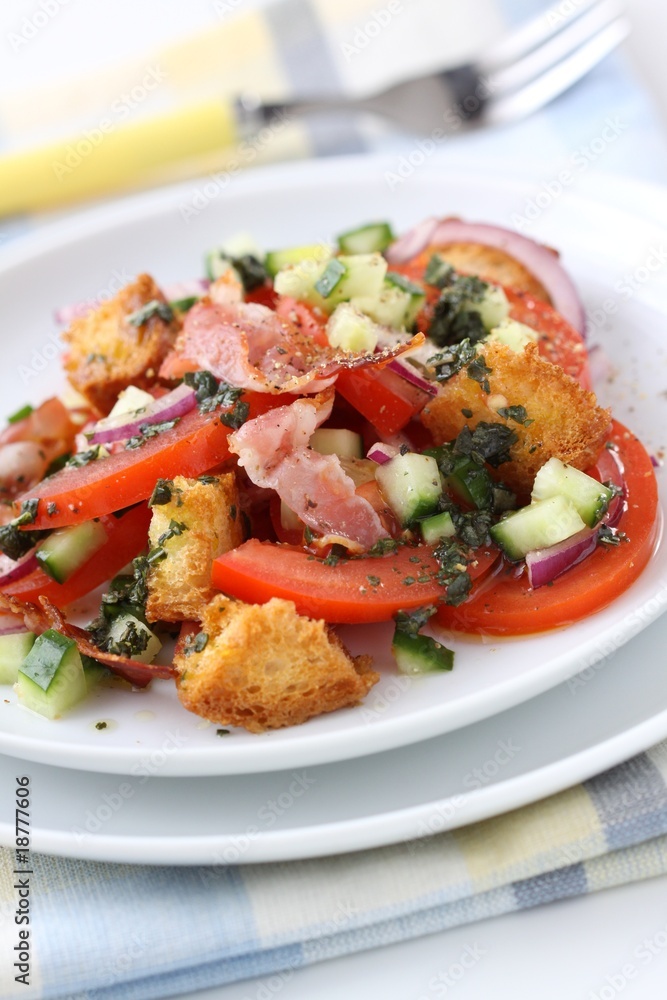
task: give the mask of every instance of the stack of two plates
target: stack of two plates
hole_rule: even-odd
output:
[[[661,654],[667,634],[659,615],[667,605],[667,546],[659,542],[652,560],[638,581],[606,610],[569,628],[523,640],[455,640],[456,666],[452,674],[410,679],[397,674],[389,653],[389,632],[382,625],[348,630],[344,637],[354,652],[374,652],[383,678],[360,707],[317,718],[303,726],[257,736],[234,730],[229,735],[185,712],[166,681],[143,693],[106,689],[59,721],[47,722],[21,708],[6,688],[0,706],[0,768],[9,783],[18,773],[32,776],[32,849],[43,852],[112,861],[185,864],[244,863],[321,856],[419,838],[518,807],[598,773],[667,736],[667,694]],[[523,184],[422,169],[391,193],[383,177],[387,164],[372,160],[338,160],[273,169],[230,179],[230,184],[172,189],[94,213],[5,250],[0,266],[4,368],[4,409],[38,401],[62,388],[51,316],[54,305],[112,293],[135,273],[148,270],[163,284],[201,273],[202,252],[240,231],[251,232],[260,245],[272,247],[316,242],[367,220],[387,218],[400,230],[428,215],[454,214],[507,225],[527,201]],[[638,213],[621,212],[589,198],[564,196],[536,222],[535,235],[559,249],[594,315],[594,342],[603,344],[599,397],[657,455],[664,443],[667,376],[664,348],[665,280],[648,259],[652,247],[664,247],[664,231]],[[0,812],[0,841],[13,844],[15,821],[6,796]]]

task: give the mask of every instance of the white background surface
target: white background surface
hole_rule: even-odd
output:
[[[645,939],[661,941],[667,924],[667,877],[452,930],[397,946],[321,964],[297,973],[276,990],[257,980],[197,995],[202,1000],[238,1000],[275,996],[291,1000],[331,1000],[371,996],[391,1000],[433,1000],[444,995],[469,1000],[483,997],[492,1000],[592,1000],[622,996],[628,1000],[662,1000],[667,992],[667,949],[659,949],[651,962],[640,961],[635,953]],[[90,68],[141,50],[147,37],[156,44],[206,24],[217,17],[212,0],[146,0],[69,0],[46,33],[19,52],[13,52],[7,40],[8,32],[39,7],[37,0],[4,0],[0,9],[0,91]],[[667,123],[667,72],[665,64],[665,38],[667,34],[667,6],[657,0],[632,0],[630,5],[635,31],[627,47],[638,72],[650,85]],[[449,988],[442,978],[469,945],[478,945],[485,953],[478,963]],[[636,974],[626,981],[620,970],[629,962]],[[81,44],[82,32],[99,44]]]

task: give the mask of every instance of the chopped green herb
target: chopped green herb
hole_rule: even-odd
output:
[[[171,322],[174,317],[173,311],[168,303],[156,300],[152,300],[143,306],[126,316],[127,322],[135,327],[139,327],[143,325],[152,317],[157,316],[165,322]]]
[[[488,379],[493,370],[486,365],[485,358],[481,355],[479,355],[467,365],[466,371],[469,378],[479,383],[486,394],[490,394],[490,385]]]
[[[169,303],[171,309],[184,313],[188,311],[199,301],[200,301],[198,296],[193,295],[174,300]]]
[[[426,625],[429,620],[436,612],[436,607],[432,605],[420,607],[410,611],[400,610],[395,614],[394,618],[396,630],[406,635],[415,636]]]
[[[193,646],[195,653],[201,653],[205,648],[208,642],[208,634],[204,632],[199,632],[196,636],[194,640]]]
[[[601,525],[598,530],[598,539],[600,543],[609,546],[618,546],[621,542],[628,541],[628,537],[624,532],[620,532],[616,529],[612,528],[607,525]]]
[[[0,526],[0,551],[13,560],[18,560],[34,547],[43,536],[43,532],[35,531],[20,531],[15,521],[8,524]]]
[[[58,507],[56,503],[52,501],[47,503],[47,516],[54,516],[58,511]]]
[[[439,254],[435,253],[431,257],[425,271],[424,280],[429,285],[442,289],[454,283],[456,275],[453,267],[443,258]]]
[[[502,463],[510,460],[509,448],[519,440],[516,432],[504,424],[480,421],[472,432],[467,425],[461,430],[455,441],[455,450],[459,453],[470,457],[481,465],[486,461],[496,469]]]
[[[26,404],[7,418],[7,422],[11,425],[20,421],[31,415],[34,411],[34,407],[30,404]]]
[[[218,483],[218,477],[211,475],[201,475],[197,477],[199,482],[205,485],[212,485]]]
[[[243,285],[245,292],[249,292],[258,287],[264,284],[268,276],[267,272],[263,264],[258,258],[251,254],[246,254],[231,259],[232,264],[238,275]]]
[[[324,564],[333,567],[337,565],[341,560],[346,561],[347,551],[344,546],[336,543],[331,548],[326,558],[323,560]]]
[[[462,415],[468,419],[472,418],[473,414],[472,410],[468,408],[462,408],[461,411]]]
[[[66,468],[79,468],[99,459],[102,445],[98,444],[87,450],[76,453],[69,458],[66,463]]]
[[[411,576],[406,576],[402,581],[405,586],[410,586],[414,584],[415,582],[415,578]]]
[[[434,308],[432,321],[427,334],[439,347],[469,339],[473,342],[483,339],[487,334],[478,311],[464,308],[467,303],[475,303],[482,300],[488,288],[487,284],[475,276],[466,276],[447,274],[443,270],[443,279],[446,283],[442,287],[441,295]]]
[[[171,538],[182,535],[184,531],[188,530],[188,526],[171,518],[168,528],[158,537],[157,544],[158,548],[162,546]],[[149,551],[149,559],[151,554]]]
[[[366,555],[376,557],[396,552],[398,548],[398,543],[395,539],[389,538],[381,538],[367,551]]]
[[[216,735],[219,737],[227,736],[231,734],[231,732],[229,729],[219,728],[217,729],[216,730]]]
[[[106,721],[99,721],[95,723],[95,729],[98,730],[102,730],[106,729],[108,725]]]
[[[159,478],[156,483],[148,503],[149,507],[159,506],[168,504],[172,500],[173,481],[165,479]]]
[[[464,339],[458,344],[452,345],[447,350],[437,354],[428,359],[427,364],[435,369],[435,380],[442,382],[449,380],[476,357],[476,349],[469,339]]]
[[[129,450],[133,450],[143,446],[150,439],[166,431],[173,429],[180,421],[180,417],[176,417],[171,420],[158,423],[149,424],[145,423],[140,425],[138,434],[128,439],[125,446]]]
[[[498,408],[497,412],[499,415],[512,420],[524,426],[529,426],[535,421],[528,417],[526,409],[523,405],[510,405],[512,406]]]
[[[381,584],[381,579],[374,575],[367,575],[367,579],[371,586],[376,587]]]
[[[20,515],[12,522],[18,526],[33,523],[37,516],[39,502],[39,498],[32,498],[22,501]]]

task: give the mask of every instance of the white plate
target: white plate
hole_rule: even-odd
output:
[[[459,731],[363,759],[262,774],[199,778],[161,778],[158,760],[131,777],[100,775],[19,762],[0,755],[0,786],[10,788],[16,775],[31,775],[31,843],[35,851],[106,861],[173,864],[231,864],[296,859],[365,849],[417,838],[407,849],[419,851],[421,838],[507,811],[554,793],[618,763],[667,737],[667,706],[663,651],[667,640],[667,618],[662,618],[605,661],[535,699]],[[15,834],[10,794],[0,798],[0,843],[11,845]]]
[[[226,187],[200,183],[197,199],[192,185],[137,198],[43,232],[0,255],[0,305],[6,380],[6,412],[30,398],[36,401],[61,385],[51,318],[53,305],[112,291],[137,271],[149,270],[163,283],[200,273],[203,250],[240,230],[250,231],[268,248],[327,237],[365,219],[390,217],[399,230],[430,213],[451,213],[508,224],[524,205],[531,186],[486,177],[422,170],[391,193],[384,178],[387,162],[363,158],[284,166],[233,178]],[[285,769],[356,757],[404,745],[464,726],[526,700],[567,679],[608,644],[618,646],[664,610],[667,546],[662,545],[644,575],[607,610],[566,630],[512,642],[455,641],[457,665],[452,675],[408,681],[396,675],[389,658],[386,627],[357,629],[350,644],[358,650],[377,651],[383,678],[361,707],[321,717],[297,728],[256,737],[240,731],[222,740],[181,709],[170,683],[157,683],[149,694],[102,692],[57,723],[47,723],[17,706],[11,692],[0,706],[0,751],[32,760],[81,769],[129,774],[150,753],[162,758],[162,775],[213,775]],[[536,226],[542,239],[561,248],[590,308],[607,310],[607,299],[617,306],[603,328],[606,349],[619,369],[614,382],[602,387],[601,397],[656,453],[665,445],[664,270],[649,268],[649,255],[665,246],[665,232],[656,225],[592,200],[564,196]],[[629,297],[614,286],[635,271],[636,291]],[[93,725],[102,717],[112,723],[100,732]]]

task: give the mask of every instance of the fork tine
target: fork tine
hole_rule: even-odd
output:
[[[510,65],[527,55],[534,49],[545,43],[599,2],[599,0],[579,0],[576,10],[564,15],[553,7],[545,10],[527,22],[520,25],[513,31],[502,38],[498,44],[487,52],[477,63],[483,73],[491,73],[506,65]]]
[[[539,109],[565,91],[587,73],[628,36],[630,29],[630,21],[625,17],[619,17],[602,31],[556,65],[549,68],[541,75],[522,88],[507,96],[498,98],[492,95],[485,109],[484,122],[490,124],[502,124],[518,120]]]
[[[622,0],[601,0],[575,21],[550,38],[543,44],[510,66],[490,74],[489,89],[497,98],[502,98],[506,93],[524,86],[559,64],[586,42],[593,39],[624,12],[625,6]]]

